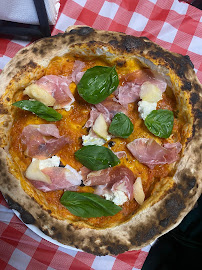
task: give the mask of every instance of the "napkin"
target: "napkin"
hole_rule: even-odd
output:
[[[37,25],[39,24],[37,13],[35,8],[34,1],[32,0],[1,0],[0,3],[0,20],[12,21],[13,22],[23,23]],[[60,5],[60,1],[58,0],[44,0],[49,22],[49,24],[54,25],[56,22]]]

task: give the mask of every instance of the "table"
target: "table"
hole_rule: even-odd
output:
[[[52,32],[52,35],[64,32],[67,27],[74,24],[79,25],[88,25],[98,29],[124,32],[128,34],[139,36],[145,36],[167,49],[183,54],[189,55],[194,65],[198,78],[202,83],[202,12],[194,7],[176,0],[143,0],[139,1],[133,0],[101,0],[97,1],[91,0],[62,0],[58,20]],[[78,270],[76,269],[116,270],[120,269],[133,270],[141,269],[150,249],[150,245],[138,251],[132,251],[116,256],[111,256],[99,257],[79,251],[57,246],[41,238],[25,226],[13,213],[7,206],[5,201],[0,194],[0,269],[49,269],[65,269]],[[22,48],[30,43],[29,41],[19,40],[12,38],[0,38],[0,72],[7,62]]]

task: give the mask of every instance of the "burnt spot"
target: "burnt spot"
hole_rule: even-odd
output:
[[[118,43],[117,39],[113,39],[109,41],[109,44],[116,48],[120,47],[119,46],[119,41]]]
[[[101,253],[100,248],[101,247],[97,247],[93,246],[95,247],[84,246],[83,248],[82,246],[82,250],[88,253],[95,254],[93,255],[99,256],[103,256],[108,255],[109,252],[106,252],[102,251]],[[94,243],[93,240],[92,243]]]
[[[0,114],[7,114],[8,112],[8,110],[4,107],[2,103],[0,103]]]
[[[50,236],[49,232],[46,228],[44,231],[43,229],[43,233],[49,236]]]
[[[92,40],[88,42],[87,45],[89,48],[95,43],[97,42],[93,40]]]
[[[12,71],[10,71],[7,76],[9,77],[12,76],[13,72],[12,74]],[[8,84],[11,85],[11,82]]]
[[[121,41],[121,45],[122,49],[126,50],[128,52],[132,52],[132,51],[137,49],[140,50],[144,48],[145,47],[145,43],[143,39],[134,37],[135,36],[123,36]]]
[[[27,49],[23,49],[21,52],[21,54],[23,54],[27,52],[29,50]]]
[[[182,173],[181,176],[182,180],[183,178],[184,188],[185,190],[189,191],[195,187],[196,183],[197,182],[195,177],[191,175],[190,177],[189,172],[189,171],[185,169]]]
[[[131,232],[130,231],[131,239],[130,237],[131,244],[136,246],[137,245],[141,245],[142,243],[146,243],[146,242],[151,240],[159,234],[159,230],[158,226],[151,221],[152,222],[148,225],[140,224],[139,228],[134,232],[133,228]]]
[[[126,61],[120,60],[119,59],[116,63],[117,66],[119,67],[123,67],[126,63]]]
[[[191,82],[187,81],[185,81],[184,80],[183,85],[181,88],[182,90],[186,90],[190,91],[192,89],[192,85]],[[183,74],[183,76],[184,76],[184,75]],[[181,77],[182,77],[182,76],[181,75]]]
[[[29,224],[35,224],[35,220],[33,216],[28,212],[19,204],[12,199],[11,198],[9,195],[6,195],[5,197],[10,208],[13,209],[14,209],[20,213],[21,218],[24,223]]]
[[[24,223],[29,224],[34,224],[35,222],[35,220],[33,216],[28,212],[24,210],[21,214],[21,218]]]
[[[195,105],[200,99],[199,94],[195,92],[192,92],[190,96],[190,100],[193,105]]]
[[[42,213],[43,214],[39,214],[38,216],[38,220],[39,219],[44,222],[46,222],[46,215]]]
[[[70,34],[77,34],[79,36],[87,36],[95,31],[94,30],[94,29],[90,27],[79,27],[81,28],[73,29],[70,31]]]
[[[189,56],[187,55],[185,55],[184,58],[187,63],[194,69],[194,65],[191,60]]]
[[[158,213],[157,216],[158,216],[159,224],[161,227],[166,227],[172,224],[174,224],[177,219],[179,215],[186,206],[185,205],[184,200],[180,194],[178,193],[172,193],[166,200],[163,207],[162,208]]]
[[[202,91],[201,90],[201,87],[198,83],[194,82],[193,85],[194,89],[198,92]]]
[[[175,71],[177,75],[181,78],[183,83],[183,87],[181,87],[185,90],[191,90],[191,84],[188,80],[186,76],[186,74],[188,74],[190,70],[190,68],[193,68],[193,65],[188,57],[180,54],[171,54],[171,53],[164,50],[160,47],[154,44],[153,44],[148,53],[149,56],[154,59],[166,59],[166,66],[169,67]]]
[[[56,229],[53,225],[51,228],[52,231],[56,231]]]
[[[10,99],[8,96],[6,99],[9,103]]]
[[[74,35],[71,35],[69,38],[70,43],[74,43],[75,42],[75,38]]]
[[[6,121],[2,124],[4,125],[2,126],[7,128],[8,127],[10,122],[8,121]]]
[[[168,199],[166,201],[164,206],[164,210],[174,218],[177,218],[179,214],[185,207],[184,200],[178,195],[180,194],[172,193]]]
[[[159,225],[162,227],[167,227],[169,224],[169,218],[165,218],[165,219],[160,220]]]
[[[16,63],[16,67],[19,68],[21,67],[21,63],[23,62],[19,61]]]
[[[170,58],[170,54],[165,51],[160,47],[158,47],[154,45],[153,48],[148,51],[148,54],[151,58],[156,59],[165,58],[169,66],[173,69],[175,64],[173,60]]]
[[[32,51],[35,55],[38,51],[38,48],[34,47],[32,50]]]
[[[58,240],[62,240],[62,233],[59,232],[55,234],[55,236]]]
[[[121,253],[123,253],[127,251],[129,250],[127,249],[129,249],[127,245],[120,244],[115,242],[113,245],[107,246],[107,250],[112,254],[117,255]]]
[[[39,55],[43,57],[45,56],[46,52],[42,49],[39,50]]]
[[[27,65],[32,68],[36,68],[37,66],[36,62],[35,64],[31,59]]]
[[[72,224],[68,224],[66,228],[68,232],[72,232],[75,231],[75,228]]]
[[[195,118],[198,120],[197,125],[200,129],[202,126],[202,111],[200,109],[196,109],[194,110]],[[0,108],[0,113],[1,111],[1,106]]]

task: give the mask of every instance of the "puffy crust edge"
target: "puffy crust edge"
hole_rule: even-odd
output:
[[[69,222],[58,220],[54,218],[23,191],[19,182],[9,173],[7,163],[9,157],[3,149],[0,150],[0,161],[1,189],[10,207],[17,210],[21,215],[22,220],[26,223],[34,224],[38,227],[46,234],[66,245],[70,245],[96,255],[119,254],[128,250],[139,249],[155,240],[156,238],[177,226],[183,218],[193,207],[201,193],[202,189],[202,177],[201,150],[202,146],[201,109],[202,105],[201,96],[201,86],[193,70],[193,65],[188,57],[169,52],[143,37],[138,38],[115,32],[98,31],[88,27],[83,26],[81,27],[74,27],[64,34],[49,38],[43,39],[34,43],[27,48],[22,49],[6,66],[0,77],[1,85],[1,90],[0,95],[4,94],[11,80],[28,69],[31,72],[41,66],[46,67],[52,58],[67,53],[70,48],[82,43],[88,44],[90,48],[95,42],[100,42],[108,44],[117,52],[133,56],[134,54],[142,60],[145,59],[147,65],[154,66],[162,73],[167,74],[174,74],[174,78],[177,78],[178,86],[183,93],[187,93],[191,104],[193,105],[194,125],[192,140],[188,143],[183,156],[179,163],[174,177],[175,185],[167,193],[163,199],[151,206],[143,209],[136,214],[131,220],[116,227],[99,230],[87,228],[83,228],[78,224],[73,224]],[[1,116],[6,116],[5,106],[1,104],[0,109]]]

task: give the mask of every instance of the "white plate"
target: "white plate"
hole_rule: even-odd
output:
[[[61,243],[56,240],[53,239],[45,234],[38,228],[34,225],[30,224],[27,224],[23,222],[20,216],[20,213],[17,211],[13,209],[12,209],[15,214],[28,228],[42,238],[58,246],[59,246],[69,249],[76,251],[80,251],[83,252],[83,251],[70,246],[65,245]]]

